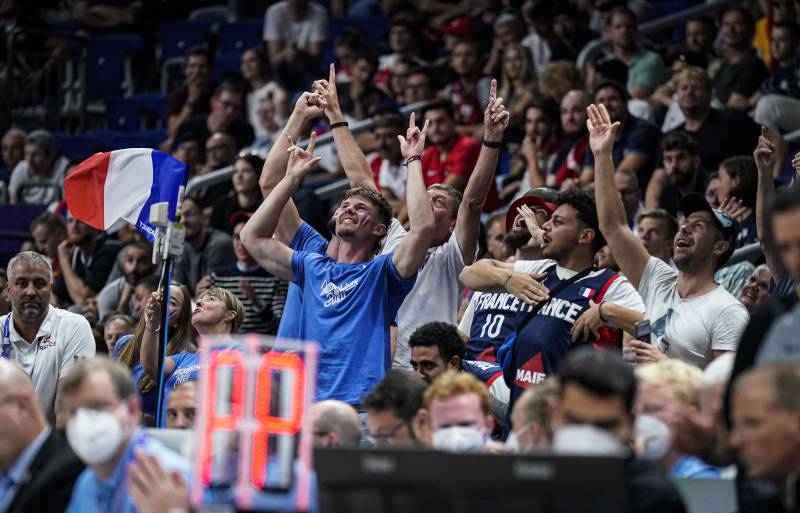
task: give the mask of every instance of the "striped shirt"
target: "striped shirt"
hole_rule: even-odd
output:
[[[241,301],[245,308],[246,316],[239,331],[243,333],[255,333],[275,335],[283,312],[288,287],[288,283],[274,276],[259,266],[250,270],[243,270],[238,262],[231,266],[214,270],[212,274],[214,281],[214,286],[222,288],[231,292]],[[239,285],[242,280],[249,282],[261,304],[256,306]]]

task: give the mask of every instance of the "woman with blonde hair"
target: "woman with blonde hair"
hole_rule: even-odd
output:
[[[195,301],[195,307],[191,315],[190,323],[201,337],[227,337],[239,329],[245,317],[245,308],[235,295],[229,291],[219,288],[210,288],[199,294]],[[151,294],[144,311],[143,318],[146,325],[141,347],[141,361],[145,374],[155,380],[158,372],[158,347],[161,325],[161,294],[156,292]],[[165,358],[163,368],[164,384],[165,388],[160,417],[156,426],[161,427],[165,425],[165,406],[171,390],[185,382],[197,379],[197,373],[200,368],[197,353],[184,351]]]

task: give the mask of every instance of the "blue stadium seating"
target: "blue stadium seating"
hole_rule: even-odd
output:
[[[182,21],[178,22],[166,22],[161,25],[159,30],[160,38],[160,58],[162,62],[168,59],[176,57],[183,57],[186,51],[193,46],[207,43],[207,36],[210,30],[211,25],[209,22],[197,21]]]
[[[128,34],[92,37],[88,44],[87,75],[87,94],[90,99],[101,98],[118,95],[122,92],[123,85],[129,78],[126,72],[129,55],[143,50],[144,44],[141,36]]]
[[[220,54],[215,58],[213,75],[213,79],[217,82],[222,82],[225,78],[236,80],[241,78],[240,64],[241,62],[241,52],[235,52],[237,53]]]
[[[126,97],[107,98],[105,102],[108,129],[126,132],[138,132],[142,126],[142,118],[148,114],[157,120],[157,124],[162,127],[166,125],[166,100],[162,95],[153,93],[147,93]]]
[[[219,39],[219,50],[221,54],[226,54],[241,53],[249,48],[263,45],[262,40],[264,20],[262,19],[242,20],[234,23],[224,24],[220,24],[218,33]]]

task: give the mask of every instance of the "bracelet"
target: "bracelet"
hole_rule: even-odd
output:
[[[503,288],[507,290],[507,287],[508,283],[513,275],[513,271],[514,270],[510,271],[508,276],[505,281],[503,285]]]
[[[598,311],[600,320],[605,324],[609,323],[608,322],[603,316],[602,311],[602,306],[605,302],[606,301],[601,301],[598,306]]]
[[[293,140],[292,136],[284,129],[281,129],[280,132],[282,134],[288,138],[288,139]]]
[[[498,149],[501,147],[502,141],[490,141],[485,139],[481,141],[483,145],[491,149]]]
[[[146,328],[147,330],[148,331],[152,333],[159,333],[161,330],[161,326],[160,323],[157,330],[154,330],[148,327]]]
[[[332,130],[341,127],[348,127],[349,125],[347,121],[341,121],[343,122],[338,122],[330,124],[330,130]]]
[[[419,160],[420,160],[421,162],[422,158],[420,155],[416,155],[408,158],[403,164],[404,166],[408,167],[408,166],[411,162]]]

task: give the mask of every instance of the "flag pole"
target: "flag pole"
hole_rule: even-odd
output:
[[[159,288],[161,292],[161,329],[162,337],[158,346],[158,363],[157,374],[159,377],[157,391],[155,426],[159,428],[166,427],[162,425],[163,402],[165,390],[165,380],[164,373],[165,361],[169,339],[169,309],[171,286],[171,280],[173,261],[171,256],[164,261]]]
[[[181,206],[185,189],[182,185],[178,192],[177,202],[174,222],[169,222],[167,213],[168,203],[161,203],[159,207],[154,204],[151,208],[151,222],[157,226],[155,237],[154,259],[163,260],[163,264],[159,286],[161,298],[161,323],[160,330],[162,335],[158,348],[158,363],[157,372],[158,378],[155,426],[159,428],[165,427],[162,420],[164,411],[165,381],[164,371],[169,341],[169,310],[173,265],[175,258],[179,259],[182,254],[185,231],[181,223]]]

